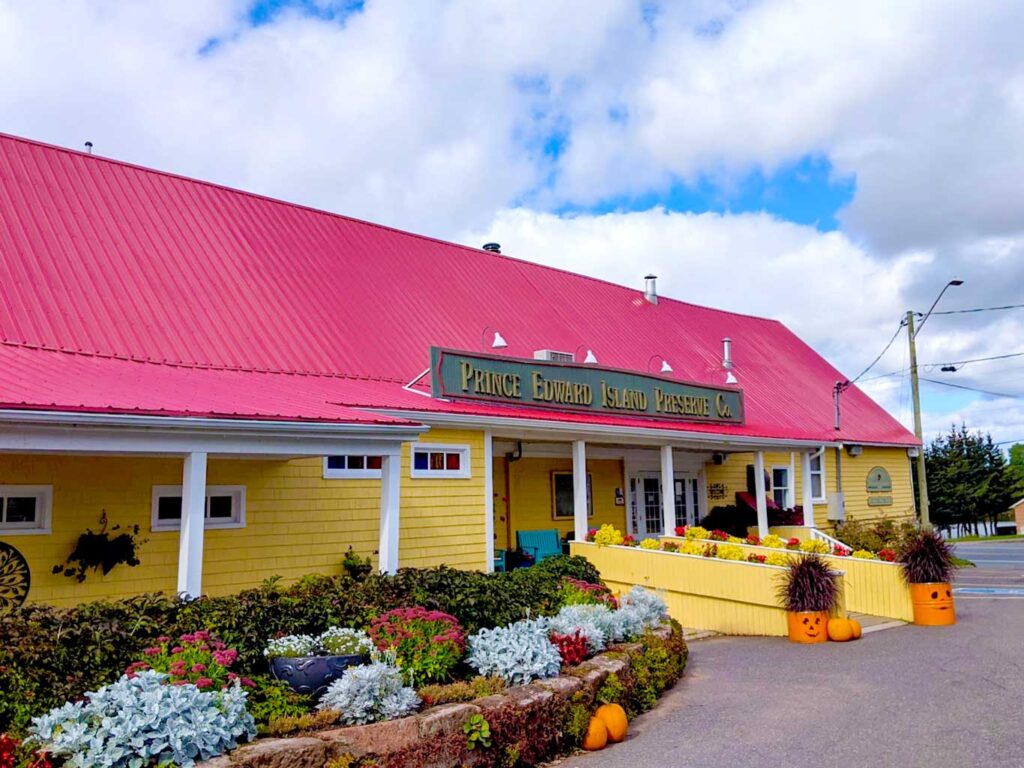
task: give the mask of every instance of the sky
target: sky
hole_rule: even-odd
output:
[[[97,154],[193,176],[474,246],[497,240],[504,253],[641,288],[643,274],[657,273],[660,293],[680,300],[780,319],[851,378],[868,366],[897,331],[907,309],[924,313],[949,279],[965,280],[945,293],[937,312],[1024,304],[1024,63],[1024,4],[896,0],[827,1],[487,0],[176,0],[172,2],[0,0],[0,131],[76,148],[91,140]],[[1024,309],[934,314],[917,338],[926,440],[960,421],[1001,441],[1024,440],[1024,354],[995,361],[978,359],[1024,352]],[[864,390],[912,427],[905,330],[861,382]],[[975,360],[944,373],[941,364]]]

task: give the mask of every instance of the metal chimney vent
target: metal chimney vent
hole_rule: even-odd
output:
[[[658,304],[658,299],[656,285],[657,275],[649,274],[644,277],[645,282],[644,297],[650,304]]]
[[[733,364],[731,352],[732,340],[728,337],[722,338],[723,348],[723,352],[722,367],[727,370],[732,369],[733,368]]]
[[[483,250],[494,253],[501,253],[501,247],[499,243],[493,242],[487,242],[482,247]]]

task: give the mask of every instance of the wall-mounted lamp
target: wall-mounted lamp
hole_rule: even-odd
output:
[[[583,361],[586,364],[596,364],[598,361],[595,355],[591,349],[587,349],[585,357]],[[580,350],[584,348],[586,344],[580,344],[576,349],[573,356],[574,360],[578,360]]]
[[[863,446],[858,444],[850,444],[846,446],[847,453],[852,457],[860,456],[863,452]]]
[[[507,342],[497,330],[494,331],[493,339],[490,345],[491,349],[503,349],[508,346]],[[486,349],[486,339],[489,330],[493,330],[491,327],[487,326],[483,330],[481,334],[481,349]]]
[[[673,372],[673,368],[664,357],[656,353],[649,358],[647,366],[648,372],[651,372],[651,363],[653,363],[655,359],[661,357],[662,361],[660,368],[660,373],[669,373]]]

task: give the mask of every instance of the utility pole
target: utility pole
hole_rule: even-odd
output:
[[[914,314],[911,310],[905,314],[908,331],[910,370],[914,415],[915,435],[921,443],[917,458],[917,476],[919,495],[919,503],[920,523],[923,530],[931,530],[927,485],[922,419],[920,402],[918,372],[915,337]]]

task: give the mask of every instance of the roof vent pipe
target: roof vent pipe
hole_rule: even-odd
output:
[[[645,282],[644,297],[650,304],[658,304],[658,298],[656,288],[657,275],[649,274],[644,277]]]
[[[723,350],[722,367],[727,370],[731,370],[733,367],[732,354],[731,356],[732,339],[728,337],[722,338]]]
[[[93,144],[91,141],[86,141],[84,145],[87,153],[91,155],[92,154]]]
[[[501,253],[501,247],[499,243],[493,242],[488,242],[483,245],[482,248],[485,251],[495,253]]]

